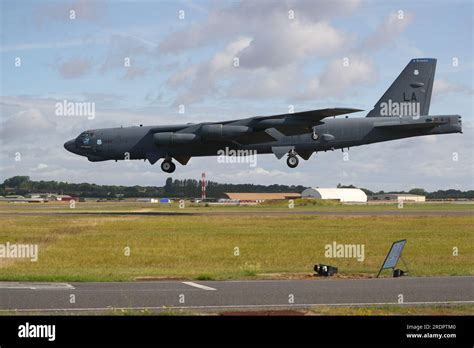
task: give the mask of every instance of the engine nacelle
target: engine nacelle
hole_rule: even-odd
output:
[[[329,134],[322,134],[322,140],[327,142],[332,141],[336,138],[333,135]]]
[[[201,127],[201,134],[202,138],[211,140],[216,139],[230,138],[239,136],[250,132],[251,130],[249,127],[245,126],[231,125],[214,124],[210,125],[205,125]]]
[[[200,138],[196,134],[188,133],[163,132],[159,133],[155,133],[153,136],[153,140],[156,145],[180,145],[192,143],[198,140]]]

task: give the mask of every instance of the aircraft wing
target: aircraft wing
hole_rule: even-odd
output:
[[[264,131],[273,127],[286,136],[298,135],[311,132],[313,126],[319,124],[324,118],[362,111],[361,109],[347,108],[327,108],[294,113],[266,116],[259,116],[241,120],[231,121],[223,123],[229,125],[244,125],[252,128],[253,132],[236,138],[235,141],[242,144],[249,144],[267,142],[277,140]]]
[[[250,128],[251,132],[236,136],[231,140],[240,144],[254,144],[274,141],[277,140],[264,130],[272,128],[276,129],[285,136],[297,135],[311,132],[313,126],[320,124],[321,120],[325,118],[335,116],[362,111],[361,109],[347,108],[328,108],[292,113],[267,116],[259,116],[243,119],[221,122],[222,126],[245,126]]]
[[[263,120],[278,119],[287,119],[285,118],[319,121],[325,118],[335,116],[357,112],[364,111],[360,109],[350,108],[327,108],[325,109],[321,109],[299,112],[266,116],[257,116],[249,118],[243,119],[220,122],[218,123],[227,124],[246,124],[258,122]]]
[[[193,141],[197,138],[211,142],[234,142],[240,144],[255,144],[274,141],[277,140],[268,129],[276,129],[283,136],[289,136],[302,134],[311,132],[313,126],[320,124],[321,120],[325,118],[335,116],[362,111],[362,110],[350,108],[328,108],[301,112],[266,116],[259,116],[243,119],[220,122],[208,122],[197,124],[178,125],[173,127],[165,126],[155,127],[150,130],[156,144],[169,145],[174,144],[178,145]]]
[[[285,114],[276,115],[270,116],[265,116],[255,117],[254,119],[258,120],[277,119],[285,118],[296,119],[302,119],[315,121],[319,121],[325,118],[330,117],[346,114],[362,111],[364,110],[351,108],[328,108],[324,109],[320,109],[300,112]]]

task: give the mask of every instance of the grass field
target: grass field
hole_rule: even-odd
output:
[[[88,211],[95,212],[99,211],[104,212],[118,212],[122,211],[126,212],[143,210],[150,211],[158,211],[167,212],[171,211],[182,212],[235,212],[233,211],[245,212],[289,211],[288,201],[277,201],[253,205],[217,205],[201,203],[197,204],[185,201],[184,209],[179,207],[179,202],[175,201],[170,204],[155,204],[134,202],[116,201],[95,202],[90,201],[86,202],[76,202],[74,209],[70,208],[69,203],[65,202],[31,203],[14,203],[0,202],[0,212],[4,211],[11,212],[33,211],[50,212],[69,212]],[[403,210],[416,211],[432,211],[436,212],[451,211],[471,211],[474,215],[474,204],[464,203],[449,203],[435,202],[423,204],[415,203],[405,203],[400,210],[397,203],[369,204],[342,204],[332,201],[328,201],[304,199],[298,199],[294,201],[294,209],[302,211],[342,211],[346,212],[371,211],[399,211]]]
[[[37,262],[13,259],[0,259],[0,280],[73,281],[123,281],[143,277],[159,277],[201,279],[236,279],[309,277],[315,263],[327,263],[339,267],[341,276],[366,277],[375,275],[393,241],[406,238],[408,242],[404,252],[404,257],[412,276],[452,275],[474,275],[474,216],[334,216],[288,215],[268,216],[256,214],[247,215],[165,216],[14,216],[13,212],[50,210],[71,211],[67,205],[47,205],[0,204],[0,212],[7,213],[0,216],[0,244],[8,242],[13,243],[39,244],[39,258]],[[325,258],[325,245],[334,243],[365,244],[365,260],[361,263],[354,258]],[[384,206],[298,205],[294,209],[364,210],[397,208]],[[102,210],[134,211],[171,209],[178,210],[177,206],[154,208],[144,203],[124,205],[105,204]],[[474,209],[473,205],[452,204],[427,204],[423,205],[405,205],[404,209],[449,210]],[[284,209],[280,206],[267,205],[263,207],[192,207],[198,211],[218,210],[227,211],[247,209],[255,212]],[[74,208],[95,211],[100,203],[79,204]],[[458,256],[453,255],[453,247],[459,248]],[[125,255],[126,247],[130,247],[130,256]]]
[[[87,315],[128,316],[193,316],[226,315],[259,315],[289,315],[289,313],[311,316],[368,316],[413,315],[460,316],[471,316],[473,313],[474,305],[467,305],[451,304],[449,305],[391,305],[375,306],[371,305],[367,306],[318,306],[307,309],[285,310],[255,310],[249,309],[245,311],[206,311],[172,308],[164,308],[159,310],[143,309],[138,310],[136,309],[112,308],[102,311],[93,310],[87,311]],[[0,312],[0,316],[23,315],[45,315],[45,313],[32,310],[31,312],[4,311]],[[48,314],[75,316],[73,315],[84,315],[84,312],[59,312],[52,311]]]
[[[322,306],[309,310],[306,314],[313,315],[352,315],[356,316],[389,315],[438,315],[436,316],[445,315],[473,315],[473,305],[422,305],[414,306],[386,305],[384,306],[365,306],[361,307],[339,306],[336,307]]]

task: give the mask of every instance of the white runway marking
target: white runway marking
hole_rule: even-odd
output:
[[[211,290],[215,291],[217,289],[210,287],[206,286],[192,282],[183,282],[183,284],[184,284],[195,287],[205,290]]]
[[[0,289],[17,289],[40,290],[67,290],[76,289],[72,285],[65,283],[31,283],[9,282],[0,282]]]

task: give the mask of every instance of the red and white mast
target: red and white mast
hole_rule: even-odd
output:
[[[205,200],[206,198],[206,177],[204,171],[202,174],[201,184],[202,192],[202,200]]]

